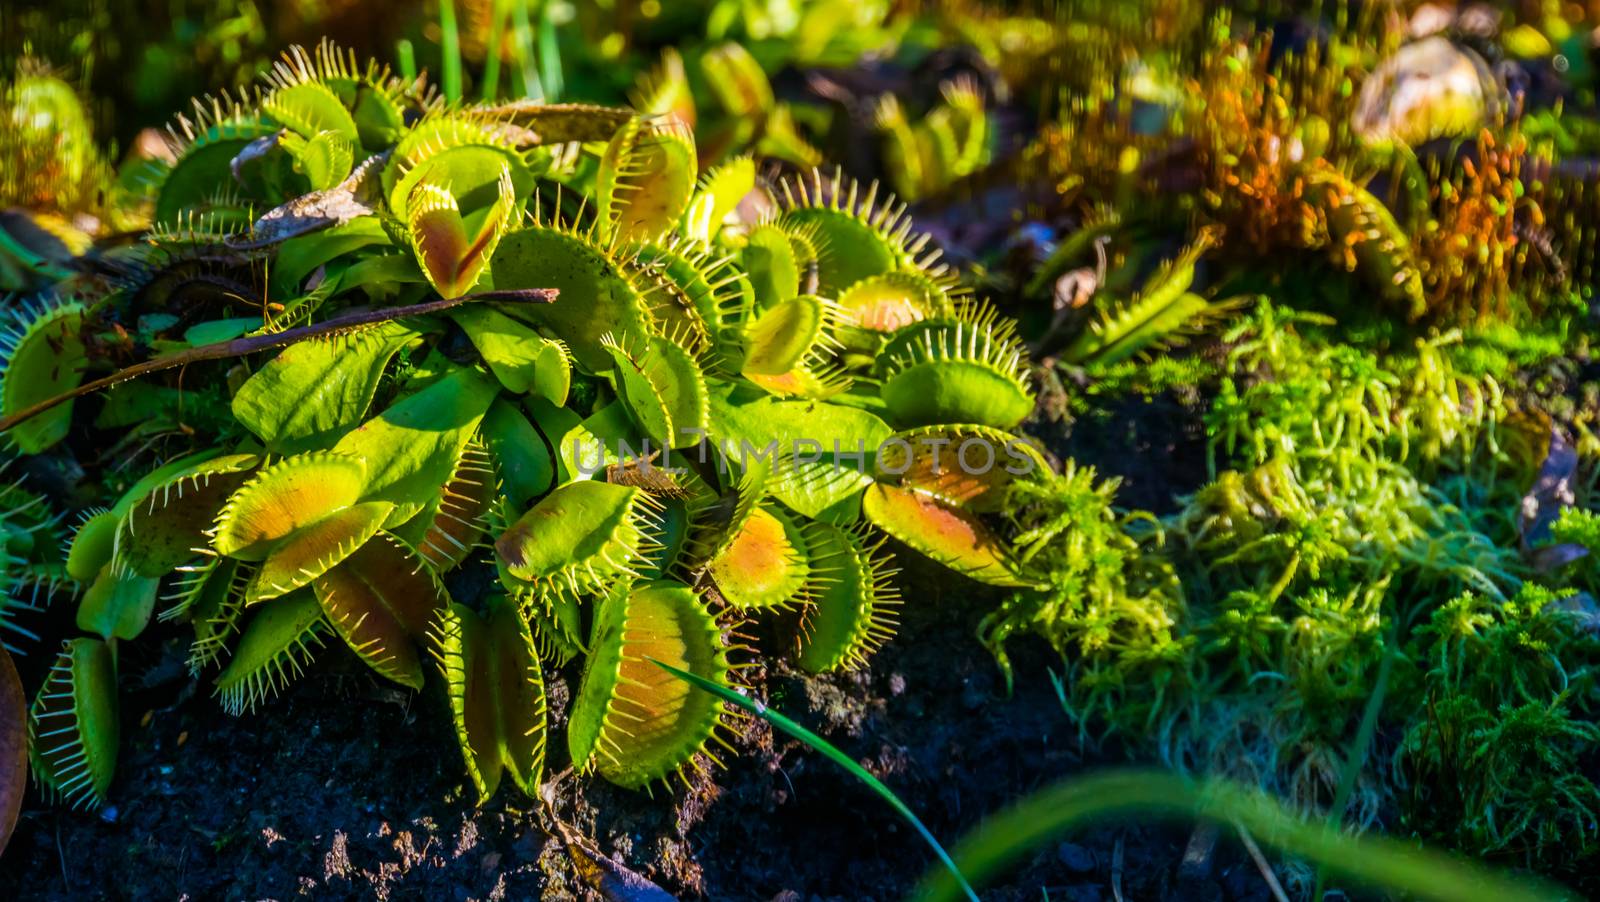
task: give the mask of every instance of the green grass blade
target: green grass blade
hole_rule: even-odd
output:
[[[553,12],[553,4],[546,0],[542,7],[538,32],[538,62],[541,74],[541,80],[547,100],[551,102],[558,102],[564,91],[561,58]]]
[[[765,720],[776,728],[811,746],[871,788],[913,826],[932,848],[947,870],[943,874],[947,883],[959,888],[967,899],[977,902],[978,897],[946,851],[911,809],[902,802],[894,792],[851,758],[821,737],[790,719],[739,693],[693,674],[652,659],[653,663],[681,679]]]
[[[1388,639],[1373,692],[1367,702],[1356,738],[1344,767],[1334,801],[1327,820],[1327,830],[1339,831],[1342,819],[1369,751],[1387,690],[1394,657],[1397,639],[1392,634]],[[1315,888],[1312,899],[1322,900],[1325,881],[1325,868],[1318,867]]]
[[[1198,783],[1170,773],[1147,770],[1118,770],[1068,779],[1041,790],[984,823],[955,846],[956,867],[980,883],[1069,829],[1112,816],[1140,815],[1171,819],[1208,819],[1222,822],[1237,821],[1259,841],[1306,859],[1351,880],[1415,897],[1443,902],[1544,902],[1571,897],[1555,886],[1528,875],[1509,875],[1383,837],[1356,838],[1301,819],[1272,799],[1225,782]],[[942,869],[933,869],[912,897],[921,900],[953,900],[971,889],[956,885]]]
[[[458,26],[454,0],[440,0],[441,56],[441,80],[443,93],[448,101],[455,102],[462,98],[462,74]]]
[[[488,38],[481,96],[484,101],[494,101],[499,93],[500,49],[507,11],[506,0],[493,0]]]
[[[515,68],[512,70],[513,88],[517,96],[538,101],[545,99],[544,90],[535,65],[535,53],[533,45],[533,31],[528,11],[528,0],[512,0],[511,11]]]
[[[407,39],[400,39],[396,45],[396,53],[398,70],[403,80],[409,83],[415,81],[417,74],[417,69],[413,44]]]

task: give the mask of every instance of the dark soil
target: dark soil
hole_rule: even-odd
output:
[[[227,717],[210,694],[209,677],[193,682],[181,668],[185,645],[179,630],[155,624],[139,643],[124,646],[121,758],[106,807],[74,813],[32,797],[0,866],[0,899],[226,899],[288,898],[596,899],[549,828],[553,814],[624,865],[683,898],[812,900],[905,898],[934,860],[915,833],[870,791],[820,755],[754,721],[743,722],[711,784],[642,794],[565,772],[564,723],[576,667],[547,675],[552,704],[549,814],[507,785],[483,808],[475,807],[438,682],[416,697],[380,681],[335,642],[276,700],[241,718]],[[745,673],[758,695],[833,741],[892,787],[947,844],[1035,788],[1118,759],[1114,751],[1085,749],[1061,709],[1047,669],[1058,664],[1044,645],[1015,642],[1013,690],[975,636],[978,622],[994,600],[993,592],[905,553],[903,626],[863,672],[817,678],[778,665]],[[983,897],[998,900],[1201,899],[1267,899],[1266,883],[1231,840],[1222,841],[1204,867],[1182,867],[1189,828],[1113,823],[1040,849]],[[1162,509],[1203,481],[1203,456],[1192,405],[1171,397],[1129,401],[1103,420],[1038,424],[1047,447],[1126,477],[1123,503]],[[793,625],[779,622],[754,628],[754,644],[770,651],[788,647]],[[44,665],[35,655],[21,663],[25,671]]]
[[[35,899],[427,898],[431,899],[586,898],[561,843],[548,837],[528,802],[506,787],[485,808],[474,808],[438,686],[415,697],[376,683],[344,652],[330,648],[307,675],[253,715],[228,718],[202,686],[182,679],[124,695],[122,757],[108,804],[97,812],[72,812],[31,801],[0,869],[0,896]],[[942,838],[952,839],[1030,789],[1083,770],[1083,757],[1054,696],[1041,647],[1020,646],[1013,694],[972,632],[985,604],[983,589],[926,571],[909,574],[905,626],[865,673],[818,679],[781,671],[759,675],[773,704],[824,733],[889,783]],[[555,787],[556,813],[608,853],[676,895],[722,899],[891,899],[904,897],[933,860],[916,836],[866,789],[814,752],[749,724],[710,791],[643,794],[621,791],[597,779],[567,776]],[[1114,879],[1129,899],[1258,897],[1265,885],[1224,845],[1212,879],[1178,878],[1187,831],[1111,825],[1043,849],[985,899],[1111,899]],[[153,679],[168,670],[159,659],[142,665]],[[552,683],[552,694],[562,714],[565,686]],[[552,769],[565,767],[565,754],[552,748]]]

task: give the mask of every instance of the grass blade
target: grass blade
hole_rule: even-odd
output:
[[[1541,902],[1572,897],[1555,886],[1528,875],[1512,876],[1397,841],[1378,837],[1355,838],[1303,820],[1272,799],[1222,781],[1198,783],[1168,772],[1135,769],[1112,771],[1068,779],[1037,792],[989,820],[955,846],[955,866],[978,882],[993,876],[1040,845],[1088,822],[1114,816],[1141,815],[1172,819],[1206,819],[1237,822],[1260,841],[1306,859],[1348,879],[1418,898],[1451,902]],[[912,898],[923,900],[954,900],[971,888],[955,884],[942,869],[931,870]]]
[[[443,93],[448,101],[455,102],[462,98],[462,74],[458,26],[454,0],[440,0],[441,56],[441,81]]]
[[[538,59],[541,75],[541,80],[547,100],[551,102],[558,102],[564,91],[561,58],[553,12],[553,4],[547,0],[542,4],[538,34],[539,49]]]
[[[818,735],[783,715],[750,698],[691,673],[651,659],[653,663],[679,678],[765,720],[774,727],[809,745],[870,787],[912,825],[932,848],[949,873],[944,873],[946,881],[958,887],[967,899],[977,902],[977,896],[949,855],[911,809],[902,802],[894,792],[851,758]]]
[[[413,45],[408,39],[399,39],[396,45],[396,53],[398,70],[403,80],[408,83],[414,82],[417,77],[417,70]]]
[[[1388,639],[1372,694],[1367,701],[1356,739],[1350,750],[1350,757],[1345,763],[1332,808],[1329,812],[1326,830],[1339,831],[1344,814],[1369,751],[1386,694],[1394,657],[1397,639],[1392,633]],[[1325,881],[1325,870],[1319,866],[1312,900],[1322,900]]]
[[[514,60],[516,67],[512,70],[513,90],[519,97],[535,100],[543,100],[545,96],[543,86],[535,65],[535,53],[533,45],[533,32],[528,11],[528,0],[512,0],[511,8]]]
[[[493,0],[491,7],[491,15],[481,93],[483,101],[492,101],[496,99],[499,91],[500,52],[507,10],[505,0]]]

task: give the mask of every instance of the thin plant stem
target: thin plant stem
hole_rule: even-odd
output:
[[[652,662],[675,676],[728,702],[766,721],[776,728],[807,744],[860,780],[891,805],[927,842],[948,871],[949,879],[954,880],[971,902],[977,902],[977,895],[944,848],[910,808],[889,788],[850,757],[818,735],[765,705],[732,690],[652,658]]]

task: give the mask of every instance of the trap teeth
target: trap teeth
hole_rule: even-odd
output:
[[[868,657],[893,635],[897,622],[893,612],[902,600],[889,581],[895,571],[882,551],[883,539],[875,539],[863,528],[847,529],[814,521],[804,528],[813,563],[798,650],[798,662],[809,671],[820,672],[864,666]]]
[[[912,323],[898,331],[881,352],[882,394],[894,423],[903,426],[920,426],[947,423],[968,423],[1010,430],[1033,411],[1033,395],[1028,385],[1025,349],[1006,327],[985,319],[943,318]]]

